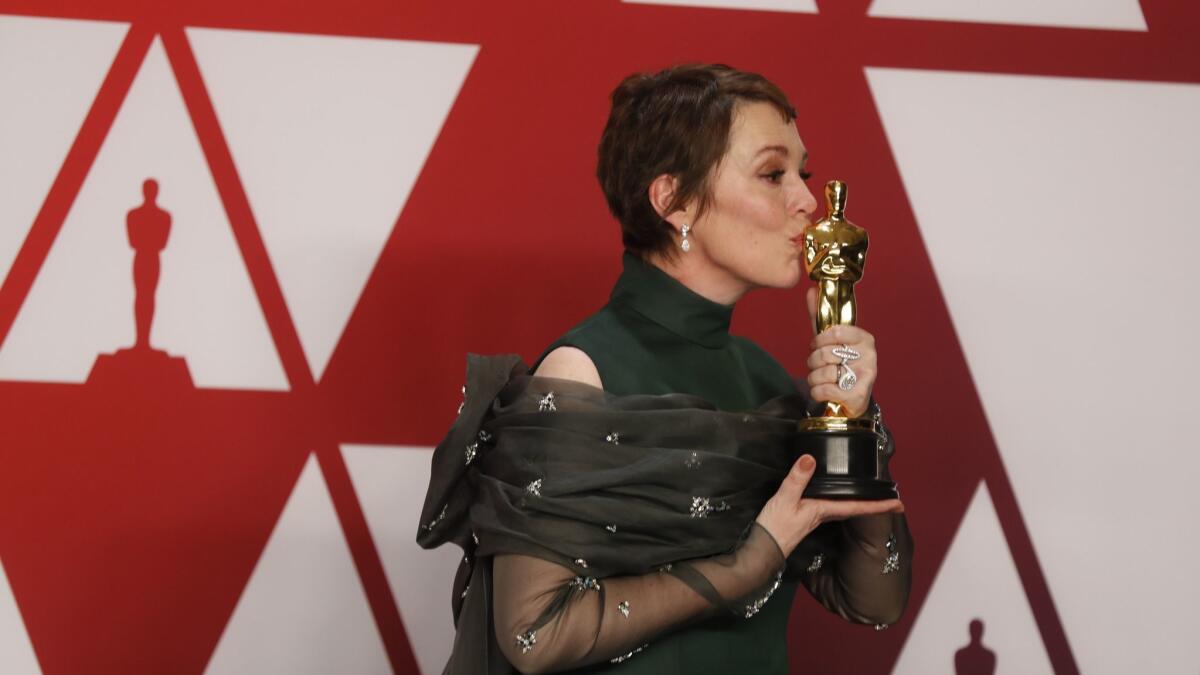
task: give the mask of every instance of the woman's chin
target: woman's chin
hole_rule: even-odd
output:
[[[752,287],[761,288],[783,289],[784,290],[793,288],[800,282],[802,275],[783,272],[768,278],[762,278],[752,283]]]
[[[794,288],[800,282],[803,277],[803,269],[797,260],[795,263],[787,266],[787,268],[781,271],[778,276],[778,283],[770,285],[777,288],[786,289]]]

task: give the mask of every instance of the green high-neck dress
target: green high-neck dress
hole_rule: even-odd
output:
[[[707,399],[724,411],[752,410],[774,397],[797,391],[791,376],[771,356],[748,339],[729,334],[733,306],[720,305],[699,296],[657,268],[627,253],[623,258],[624,270],[613,289],[609,303],[550,345],[542,356],[561,346],[572,346],[585,352],[596,366],[605,391],[618,395],[686,393]],[[668,675],[741,674],[785,675],[788,671],[786,628],[797,584],[784,582],[761,611],[750,619],[722,616],[659,638],[636,656],[620,664],[601,664],[571,672]]]

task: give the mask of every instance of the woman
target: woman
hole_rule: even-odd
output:
[[[418,542],[427,547],[454,540],[467,551],[455,585],[456,641],[446,672],[555,672],[582,668],[590,673],[788,673],[785,627],[797,581],[827,607],[854,622],[883,625],[899,618],[908,594],[912,545],[899,501],[825,501],[801,497],[815,466],[811,457],[789,458],[787,444],[797,419],[820,409],[819,401],[840,401],[851,415],[879,414],[871,398],[877,363],[873,337],[856,326],[836,326],[813,338],[805,396],[779,364],[749,340],[728,334],[734,303],[753,288],[792,288],[802,278],[802,233],[817,205],[804,180],[807,154],[794,125],[795,112],[779,89],[759,75],[702,64],[629,77],[614,90],[609,121],[600,144],[598,176],[625,243],[624,270],[607,305],[550,346],[529,377],[516,359],[471,358],[461,417],[437,451]],[[848,392],[837,388],[839,358],[830,350],[844,344],[858,350],[857,382]]]

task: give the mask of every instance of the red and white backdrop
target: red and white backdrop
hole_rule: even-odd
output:
[[[344,2],[0,2],[0,673],[438,673],[450,647],[449,583],[459,551],[422,552],[413,543],[432,447],[455,416],[466,351],[536,353],[603,302],[619,267],[620,239],[593,179],[594,152],[612,88],[624,74],[686,61],[721,61],[769,75],[794,98],[818,185],[835,176],[850,183],[850,217],[873,233],[872,259],[860,292],[864,325],[878,335],[884,372],[877,391],[900,442],[895,466],[917,541],[913,598],[904,620],[883,633],[842,623],[801,597],[788,630],[796,672],[949,674],[976,618],[1001,673],[1195,673],[1200,538],[1196,409],[1197,185],[1200,181],[1200,9],[1168,0],[808,0]],[[754,294],[739,305],[734,324],[801,375],[808,337],[800,290]],[[135,344],[134,303],[155,295],[149,349]],[[160,257],[160,279],[134,283],[135,244],[142,260]],[[169,239],[159,255],[145,233],[170,221]]]

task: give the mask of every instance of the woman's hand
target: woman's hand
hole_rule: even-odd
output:
[[[862,516],[905,511],[903,505],[899,500],[864,501],[811,499],[801,496],[815,470],[816,462],[810,455],[804,455],[797,460],[775,494],[764,506],[755,521],[770,533],[780,547],[785,557],[789,556],[801,540],[823,523]]]
[[[878,371],[878,363],[874,337],[863,329],[848,325],[835,325],[816,335],[810,344],[812,351],[807,361],[809,372],[807,379],[810,389],[810,395],[813,400],[826,402],[835,401],[843,404],[851,416],[860,416],[867,410]],[[843,391],[838,385],[841,357],[834,355],[832,350],[846,344],[861,356],[848,364],[858,378],[851,390]],[[808,289],[807,302],[810,316],[815,318],[817,302],[817,288]]]

